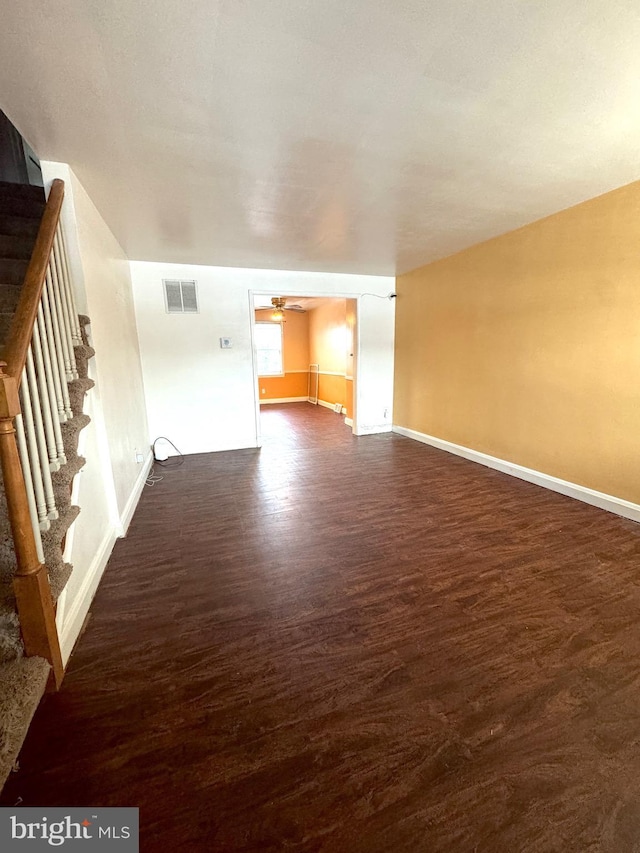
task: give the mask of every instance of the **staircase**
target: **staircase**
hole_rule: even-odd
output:
[[[16,309],[21,288],[34,247],[40,223],[45,207],[45,197],[43,188],[20,184],[0,182],[0,343],[4,343],[8,336],[10,324]]]
[[[71,505],[72,480],[86,462],[77,452],[79,433],[90,419],[82,413],[84,396],[93,385],[87,374],[88,359],[94,354],[84,331],[89,319],[77,315],[65,244],[59,220],[64,191],[63,183],[55,180],[47,203],[42,188],[0,182],[0,523],[0,787],[11,770],[44,690],[59,688],[64,673],[55,621],[55,604],[73,568],[62,559],[65,535],[80,509]]]

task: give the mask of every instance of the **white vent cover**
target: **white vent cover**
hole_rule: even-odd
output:
[[[165,300],[165,305],[167,313],[199,313],[196,285],[196,281],[192,280],[188,281],[182,280],[163,280],[163,285]]]

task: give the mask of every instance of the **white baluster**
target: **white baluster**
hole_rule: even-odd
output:
[[[32,360],[34,364],[34,381],[38,396],[38,405],[49,463],[49,470],[53,472],[59,470],[60,466],[57,459],[57,451],[55,437],[53,429],[53,422],[47,385],[40,337],[35,327],[31,342]]]
[[[68,304],[71,323],[71,331],[74,346],[82,344],[82,339],[75,298],[66,245],[62,224],[59,222],[56,236],[58,241],[59,251],[63,272],[63,277]]]
[[[61,422],[72,418],[73,414],[70,405],[61,339],[57,315],[52,304],[51,293],[52,289],[51,274],[48,269],[43,290],[43,297],[42,301],[48,338],[51,349],[51,358],[54,371],[54,381],[56,381],[56,393],[58,409]],[[62,411],[60,407],[60,401],[62,401]],[[58,378],[55,380],[56,373]]]
[[[32,411],[39,455],[41,466],[47,512],[47,517],[51,520],[58,519],[58,513],[55,502],[49,460],[49,456],[43,418],[43,408],[39,393],[33,357],[32,346],[30,345],[27,351],[26,374],[28,381],[32,405]]]
[[[54,371],[52,367],[42,302],[41,298],[38,308],[34,333],[34,350],[36,354],[36,361],[39,377],[42,373],[38,359],[42,357],[44,382],[49,403],[49,409],[52,426],[56,456],[55,460],[58,468],[66,463],[66,458],[58,411],[58,407],[56,395]],[[41,388],[41,395],[44,396],[44,392]],[[40,349],[41,356],[37,355]]]
[[[61,289],[56,260],[55,245],[49,263],[49,269],[51,273],[51,286],[49,290],[49,296],[52,313],[54,320],[54,326],[57,319],[59,337],[63,355],[66,377],[66,381],[71,381],[75,378],[71,363],[71,353],[73,348],[71,344],[71,339],[68,328],[65,324],[65,320],[61,300]]]
[[[44,564],[44,555],[43,551],[41,533],[34,489],[34,485],[26,439],[22,415],[18,414],[15,418],[15,426],[18,449],[26,488],[30,517],[36,545],[37,555],[40,562]]]
[[[52,249],[52,257],[54,265],[58,272],[59,294],[59,298],[64,328],[68,343],[71,371],[74,379],[78,379],[78,373],[75,358],[73,334],[73,321],[67,287],[66,280],[66,274],[61,254],[60,243],[56,232]]]
[[[33,485],[37,519],[41,531],[47,531],[50,527],[50,522],[48,517],[40,461],[39,456],[27,372],[25,368],[20,387],[21,408],[26,434],[26,442],[30,467],[31,478]]]

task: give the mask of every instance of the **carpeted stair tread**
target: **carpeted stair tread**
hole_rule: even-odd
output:
[[[0,234],[0,257],[5,258],[20,258],[29,260],[33,251],[34,241],[33,237],[28,237],[17,235],[10,235]]]
[[[86,427],[91,421],[90,417],[82,413],[78,413],[71,419],[60,425],[66,458],[71,459],[75,457],[78,444],[78,439],[80,431]]]
[[[79,371],[79,377],[73,380],[68,383],[70,393],[76,389],[81,390],[83,394],[90,390],[94,387],[95,383],[92,379],[87,376],[82,376]]]
[[[21,287],[17,285],[4,282],[0,279],[0,312],[13,314],[17,306],[21,290]]]
[[[84,403],[84,397],[89,390],[94,387],[94,382],[89,378],[80,378],[72,381],[68,385],[68,389],[71,409],[74,414],[74,418],[68,423],[72,423],[74,419],[83,413]]]
[[[95,355],[95,351],[93,347],[85,343],[81,343],[74,346],[74,352],[77,358],[79,354],[80,357],[88,359]]]
[[[13,540],[10,532],[3,529],[0,538],[0,582],[6,579],[10,580],[14,577],[16,569],[16,564],[15,555],[13,547]],[[5,526],[3,518],[3,528]]]
[[[29,217],[15,215],[8,212],[0,205],[0,233],[6,235],[30,237],[35,240],[39,227],[39,221]]]
[[[44,197],[40,200],[10,193],[0,193],[0,208],[4,214],[12,215],[34,219],[39,223],[42,217],[45,206],[45,202]]]
[[[67,463],[61,467],[58,471],[52,473],[52,480],[54,487],[57,485],[63,485],[70,486],[74,478],[86,464],[86,460],[84,457],[74,454],[72,458],[67,459]]]
[[[59,508],[59,518],[52,521],[50,529],[42,534],[42,540],[45,562],[50,576],[59,579],[64,576],[65,566],[62,553],[62,543],[67,532],[80,513],[80,507],[73,505]],[[63,586],[59,589],[61,593]]]
[[[21,657],[24,653],[18,616],[15,609],[15,597],[13,597],[13,590],[2,585],[0,591],[1,598],[0,603],[0,664],[6,663]]]
[[[22,285],[29,262],[30,260],[10,258],[0,258],[0,281],[9,284],[18,285]]]
[[[88,362],[95,354],[95,350],[90,346],[83,343],[74,347],[74,354],[80,379],[88,379]]]
[[[49,568],[49,577],[52,599],[55,604],[63,590],[64,590],[73,570],[73,566],[69,563],[61,561],[58,565]]]
[[[14,310],[8,311],[4,311],[0,310],[0,343],[4,344],[7,340],[14,313]]]
[[[76,519],[80,511],[79,506],[71,505],[59,513],[59,518],[51,521],[49,530],[42,532],[41,536],[43,545],[43,549],[45,549],[45,558],[48,547],[51,543],[61,543],[68,529]],[[45,560],[48,566],[50,564]]]
[[[22,657],[14,661],[0,665],[0,787],[4,784],[16,761],[31,721],[46,687],[50,669],[48,662],[40,657]]]
[[[4,200],[11,197],[25,199],[44,204],[45,200],[45,196],[44,187],[30,184],[18,183],[6,181],[0,181],[0,209]]]
[[[78,316],[81,333],[82,340],[85,345],[89,346],[88,338],[86,330],[86,327],[90,325],[90,319],[87,315],[83,315],[79,314]]]
[[[79,412],[65,422],[60,425],[62,433],[77,434],[91,422],[91,418],[83,412]],[[82,382],[87,380],[75,380],[75,382]]]
[[[12,536],[9,523],[7,506],[1,467],[0,469],[0,583],[12,584],[11,583],[16,571],[16,562]]]
[[[57,471],[52,473],[52,483],[55,501],[59,510],[65,509],[71,504],[71,488],[73,480],[86,463],[86,459],[76,454],[71,458],[68,458],[66,463]]]

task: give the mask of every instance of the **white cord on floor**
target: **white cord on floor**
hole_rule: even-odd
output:
[[[147,486],[153,486],[157,483],[163,480],[163,476],[157,475],[155,473],[155,468],[152,467],[151,471],[145,481]]]

